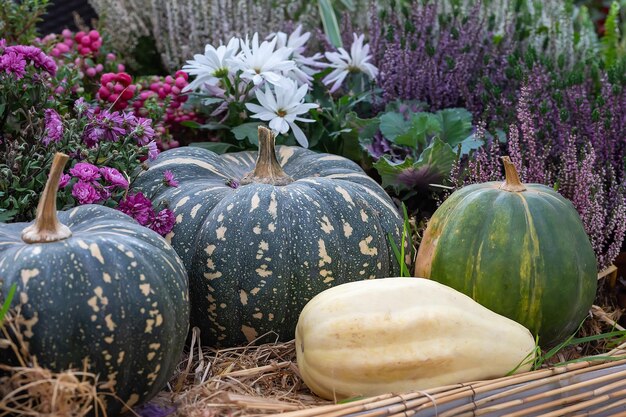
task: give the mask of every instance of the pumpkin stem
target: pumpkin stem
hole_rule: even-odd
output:
[[[24,229],[21,236],[23,241],[30,244],[52,242],[65,239],[71,236],[72,234],[69,228],[58,221],[56,209],[56,200],[59,183],[65,165],[69,157],[62,153],[56,153],[52,165],[48,179],[38,205],[36,218],[33,224]]]
[[[511,192],[521,192],[526,191],[526,188],[519,178],[519,175],[515,166],[510,159],[509,156],[504,156],[500,159],[502,159],[505,170],[505,179],[504,183],[500,187],[500,189]]]
[[[275,144],[275,138],[270,129],[260,125],[258,128],[258,134],[259,150],[256,165],[254,170],[246,174],[242,179],[240,183],[242,185],[253,183],[260,183],[269,184],[277,186],[281,186],[286,185],[294,181],[291,177],[284,172],[276,157]]]

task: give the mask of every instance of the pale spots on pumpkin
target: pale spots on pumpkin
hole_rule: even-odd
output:
[[[136,268],[138,265],[139,264],[135,261],[134,261],[130,263],[130,265],[132,268]]]
[[[258,334],[256,330],[250,326],[242,325],[241,330],[244,335],[248,341],[249,342],[251,342],[257,338]]]
[[[139,285],[139,287],[141,291],[144,296],[148,296],[149,295],[151,291],[151,287],[149,283],[147,283]]]
[[[383,198],[378,194],[368,188],[363,188],[367,194],[368,194],[376,199],[382,204],[392,213],[397,216],[397,209],[388,201]]]
[[[153,328],[155,323],[155,320],[153,319],[147,319],[146,322],[146,326],[144,330],[144,333],[152,333]]]
[[[73,218],[76,213],[78,208],[74,208],[74,209],[70,211],[69,217],[70,219]]]
[[[266,268],[268,268],[268,265],[266,264],[262,264],[260,268],[258,268],[255,270],[258,275],[262,277],[267,277],[272,275],[274,273]]]
[[[89,245],[81,239],[77,239],[76,241],[80,248],[85,249],[89,249]]]
[[[232,209],[233,207],[234,209],[234,204],[232,203],[230,203],[226,208],[227,211],[231,211]]]
[[[327,216],[323,216],[320,222],[319,223],[321,227],[322,231],[323,231],[327,234],[330,234],[333,230],[334,232],[334,228],[330,222],[329,218]]]
[[[258,319],[262,319],[263,317],[263,313],[261,312],[260,312],[253,314],[252,317]]]
[[[273,313],[269,313],[268,315],[268,319],[269,321],[273,321],[274,317],[274,314]]]
[[[39,322],[38,312],[34,312],[33,317],[27,319],[22,315],[17,315],[14,319],[17,326],[23,328],[23,334],[28,338],[32,338],[34,335],[33,331],[33,327]]]
[[[325,244],[325,241],[321,238],[318,242],[319,249],[318,254],[320,258],[319,263],[319,267],[323,267],[325,264],[329,264],[332,262],[332,258],[328,255]]]
[[[112,278],[111,275],[105,272],[103,272],[103,281],[106,283],[110,283],[112,282]]]
[[[278,153],[279,153],[279,157],[281,158],[281,165],[283,165],[293,156],[295,151],[292,147],[288,147],[282,146],[284,147],[281,147]]]
[[[134,258],[134,254],[130,251],[126,251],[125,253],[127,257],[132,258]]]
[[[95,322],[97,320],[97,316],[95,315],[91,315],[90,318],[92,322]]]
[[[204,273],[204,277],[210,280],[216,279],[221,277],[222,275],[222,273],[218,271],[216,272],[208,273]]]
[[[273,222],[268,224],[268,230],[273,233],[274,231],[275,233],[276,228],[274,223]]]
[[[382,264],[380,261],[378,264],[377,262],[377,267],[379,270],[382,269]]]
[[[270,196],[270,203],[268,208],[268,212],[272,217],[272,218],[276,219],[277,217],[278,212],[277,211],[278,207],[275,193],[273,191]]]
[[[105,263],[104,259],[100,251],[99,247],[96,243],[92,243],[89,247],[90,252],[91,256],[97,259],[101,264]]]
[[[103,292],[102,287],[97,286],[94,290],[94,296],[87,301],[88,305],[92,308],[94,312],[99,312],[101,306],[105,306],[108,305],[108,297],[103,296]]]
[[[120,351],[118,355],[117,362],[118,365],[122,365],[120,364],[124,361],[125,353],[124,351]]]
[[[155,327],[158,327],[162,325],[163,321],[163,316],[160,314],[159,313],[156,317]]]
[[[251,199],[251,205],[250,212],[252,212],[258,208],[260,203],[260,199],[258,193],[255,193]]]
[[[361,253],[365,255],[374,256],[378,255],[378,251],[377,247],[372,247],[371,249],[368,245],[372,242],[373,238],[372,236],[368,236],[367,238],[359,242],[359,248]]]
[[[361,218],[363,222],[368,222],[368,218],[369,218],[366,212],[362,209],[360,211]]]
[[[335,280],[334,279],[332,276],[329,276],[327,277],[323,280],[323,283],[327,284]]]
[[[109,314],[105,316],[105,323],[109,331],[114,331],[117,326],[113,320],[111,314]]]
[[[148,361],[152,361],[156,355],[156,352],[149,352],[147,355],[147,359]]]
[[[20,303],[23,305],[28,303],[28,294],[25,292],[20,292]]]
[[[330,155],[317,159],[320,161],[345,161],[346,159],[342,157],[334,155]]]
[[[346,223],[343,223],[343,228],[344,236],[347,238],[351,236],[353,231],[353,229],[349,223],[348,222],[344,222]]]
[[[20,272],[21,279],[23,286],[27,286],[30,279],[37,276],[40,272],[39,269],[35,268],[33,269],[22,269]]]
[[[360,272],[359,270],[359,275],[365,275],[366,271],[365,270],[361,270]]]
[[[254,288],[249,292],[253,295],[256,295],[260,290],[260,288],[258,287],[256,287]]]
[[[33,255],[40,255],[42,252],[41,246],[39,245],[38,245],[34,247],[33,252],[32,250]]]
[[[126,402],[126,406],[129,408],[130,408],[137,404],[139,400],[139,396],[137,394],[133,393],[129,398],[130,399]]]
[[[224,303],[220,303],[220,308],[226,308],[227,306],[228,305]]]
[[[262,230],[260,226],[260,224],[258,224],[253,228],[253,232],[258,235],[259,234],[261,234]]]
[[[225,235],[227,228],[224,226],[220,226],[220,227],[216,229],[216,236],[218,240],[226,241]]]
[[[108,336],[104,338],[105,343],[110,344],[112,344],[114,341],[114,336]]]
[[[212,269],[212,270],[215,269],[215,265],[213,259],[211,258],[207,258],[207,268]]]
[[[161,345],[160,343],[152,343],[150,344],[149,345],[149,349],[154,350],[159,350]]]
[[[190,197],[188,196],[186,196],[177,202],[173,209],[173,211],[176,211],[181,207],[187,203],[190,199]]]
[[[201,204],[196,204],[191,210],[190,214],[192,219],[195,219],[196,216],[198,211],[202,206]]]
[[[246,291],[242,289],[241,289],[239,294],[240,296],[240,301],[243,306],[247,305],[248,301],[248,295]]]
[[[182,223],[183,219],[183,215],[182,213],[178,215],[177,216],[175,221],[177,225],[178,224]]]
[[[209,256],[213,254],[214,250],[216,249],[216,245],[208,245],[204,250]]]
[[[345,201],[349,203],[350,204],[354,205],[354,202],[347,190],[340,186],[337,186],[335,189],[337,192],[341,194]]]
[[[172,240],[175,235],[175,233],[174,232],[170,232],[165,236],[165,240],[170,244],[172,243]]]
[[[220,213],[217,219],[218,222],[223,222],[224,218],[224,217],[223,213]]]
[[[265,251],[269,250],[269,245],[267,241],[262,240],[259,245],[259,249]]]

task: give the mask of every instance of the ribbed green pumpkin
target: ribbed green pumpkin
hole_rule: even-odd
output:
[[[540,184],[522,184],[513,165],[507,157],[505,161],[506,183],[491,182],[464,187],[451,195],[434,214],[429,222],[417,255],[415,276],[430,278],[463,292],[493,311],[517,321],[539,336],[539,343],[544,347],[556,344],[573,333],[586,315],[594,300],[597,283],[597,262],[590,242],[577,212],[571,203],[552,189]]]
[[[188,330],[189,305],[187,276],[182,262],[170,245],[156,233],[139,225],[130,217],[118,211],[98,205],[81,206],[66,212],[56,212],[56,190],[67,156],[58,153],[34,223],[0,224],[0,291],[4,296],[14,283],[17,287],[12,306],[20,308],[21,315],[16,318],[31,354],[37,358],[39,365],[55,370],[74,368],[82,369],[84,358],[89,362],[89,371],[99,375],[100,389],[104,392],[111,391],[131,407],[148,399],[162,389],[178,364]],[[111,396],[103,396],[109,415],[117,415],[123,406]],[[8,351],[0,349],[0,362],[11,361]]]
[[[192,309],[191,324],[200,328],[203,342],[210,345],[229,346],[245,344],[272,330],[285,340],[293,337],[299,313],[308,300],[324,289],[349,281],[397,275],[399,269],[388,240],[389,233],[396,242],[400,241],[402,221],[393,203],[381,187],[352,162],[339,156],[317,153],[297,147],[279,147],[276,157],[273,135],[262,126],[259,130],[260,151],[255,167],[256,151],[220,155],[202,149],[190,147],[163,152],[145,173],[139,176],[135,185],[157,201],[163,201],[174,211],[177,221],[172,232],[166,237],[182,258],[189,272]],[[163,186],[163,174],[170,169],[181,184],[176,188]]]

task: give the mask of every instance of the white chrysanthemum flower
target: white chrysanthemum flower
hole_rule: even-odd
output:
[[[368,62],[372,57],[369,53],[369,45],[363,45],[364,35],[358,36],[353,33],[354,39],[351,48],[350,54],[343,48],[338,49],[339,52],[326,52],[325,55],[330,62],[329,66],[335,69],[322,80],[325,85],[333,84],[330,91],[333,92],[339,88],[349,73],[364,72],[370,79],[375,79],[378,74],[378,69],[372,64]]]
[[[194,60],[189,60],[182,70],[197,77],[185,87],[183,91],[187,91],[194,90],[206,84],[213,86],[217,85],[222,77],[229,75],[233,73],[233,69],[228,63],[237,53],[239,49],[239,41],[236,37],[228,41],[228,45],[220,45],[217,49],[211,45],[206,45],[204,55],[198,54],[194,55]]]
[[[246,103],[247,109],[254,113],[250,116],[264,121],[269,121],[269,127],[275,131],[285,135],[291,128],[298,143],[304,147],[308,147],[308,141],[304,133],[299,126],[296,125],[295,121],[304,122],[314,122],[314,120],[299,117],[299,115],[307,113],[310,110],[319,106],[313,103],[304,103],[304,98],[309,87],[305,84],[299,87],[295,81],[290,79],[284,78],[281,83],[275,85],[275,95],[267,84],[263,93],[259,88],[255,93],[258,101],[260,105],[250,103]]]
[[[252,80],[255,85],[259,85],[265,80],[276,85],[280,83],[284,78],[283,74],[291,70],[295,67],[295,62],[289,58],[292,52],[290,48],[284,47],[276,49],[277,37],[270,41],[265,41],[259,44],[258,35],[256,32],[253,36],[251,44],[247,37],[245,41],[241,38],[241,52],[234,58],[230,61],[237,69],[242,71],[241,78]]]
[[[295,79],[301,83],[311,84],[313,79],[312,76],[327,65],[327,64],[318,61],[324,56],[319,52],[309,57],[303,55],[306,49],[306,44],[310,38],[311,32],[302,33],[303,29],[301,24],[289,35],[284,32],[279,32],[271,34],[267,39],[277,39],[276,48],[286,47],[292,49],[292,54],[291,58],[295,61],[296,65],[291,71],[286,74],[289,78]]]

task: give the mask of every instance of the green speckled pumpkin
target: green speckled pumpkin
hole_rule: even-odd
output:
[[[573,333],[588,313],[595,296],[597,283],[597,264],[595,255],[579,216],[572,204],[552,189],[540,184],[522,184],[512,162],[505,156],[506,181],[502,183],[492,182],[472,185],[461,189],[450,196],[433,215],[429,222],[419,249],[416,263],[415,276],[433,279],[468,295],[491,310],[517,321],[539,336],[539,343],[544,347],[555,345]]]
[[[396,242],[400,241],[402,221],[393,203],[380,186],[351,161],[338,156],[316,153],[299,147],[279,147],[275,153],[273,136],[268,129],[260,126],[258,162],[256,151],[220,155],[194,147],[166,151],[136,180],[136,186],[158,201],[164,201],[176,214],[176,225],[167,237],[182,259],[189,272],[192,311],[191,324],[200,328],[203,343],[215,346],[231,346],[245,344],[272,330],[285,340],[293,337],[299,313],[308,300],[325,289],[345,282],[398,275],[399,267],[390,247],[388,233]],[[165,170],[171,170],[180,184],[177,188],[164,186],[163,177]]]
[[[37,219],[32,223],[0,224],[0,289],[5,296],[12,284],[18,285],[13,306],[22,309],[17,319],[31,354],[36,357],[40,365],[56,370],[82,368],[85,357],[90,364],[89,371],[99,374],[100,389],[113,392],[130,406],[147,400],[162,389],[178,364],[188,329],[189,306],[187,276],[182,262],[170,245],[156,233],[137,224],[133,219],[118,211],[98,205],[81,206],[66,212],[56,212],[55,196],[58,184],[67,156],[57,153],[48,183],[38,209]],[[116,415],[122,408],[122,404],[105,395],[108,415]],[[8,352],[0,350],[0,361],[9,360]]]

